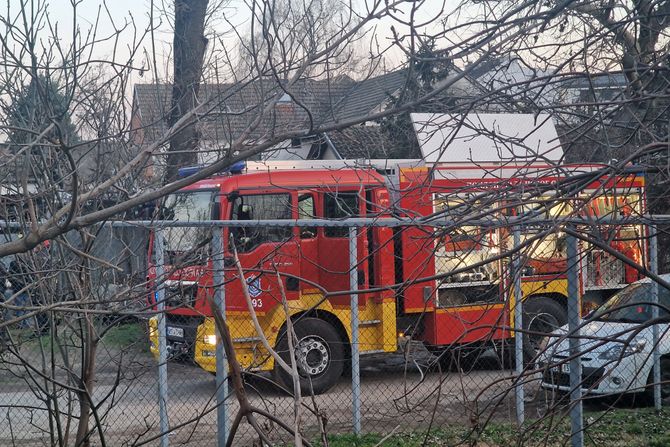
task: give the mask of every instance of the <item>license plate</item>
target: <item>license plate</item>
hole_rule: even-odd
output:
[[[565,363],[561,365],[561,369],[563,373],[569,374],[570,372],[570,365],[569,363]]]
[[[184,330],[183,328],[175,327],[169,327],[168,325],[167,330],[167,335],[170,336],[183,338],[184,334]]]

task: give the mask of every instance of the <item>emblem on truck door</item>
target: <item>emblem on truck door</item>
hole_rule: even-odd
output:
[[[256,298],[261,295],[262,291],[261,287],[260,276],[255,276],[257,277],[253,277],[247,278],[248,289],[249,293],[252,298]]]

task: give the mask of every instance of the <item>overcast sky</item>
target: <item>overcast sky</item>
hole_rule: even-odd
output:
[[[51,23],[58,24],[58,39],[65,45],[72,43],[72,26],[75,15],[82,39],[97,25],[97,35],[99,40],[114,35],[114,28],[120,28],[133,21],[137,31],[126,28],[118,41],[110,40],[97,42],[92,49],[91,56],[95,59],[109,60],[113,59],[119,63],[125,63],[129,55],[128,47],[132,45],[134,39],[140,39],[143,33],[150,28],[150,14],[152,4],[150,0],[109,0],[105,3],[101,0],[81,0],[73,10],[71,0],[50,0],[47,5]],[[231,0],[223,10],[218,11],[210,23],[211,27],[224,42],[233,46],[237,40],[231,32],[232,26],[237,30],[248,30],[249,22],[249,9],[243,0]],[[156,25],[162,23],[154,32],[158,71],[163,78],[170,57],[172,41],[171,20],[163,11],[172,4],[172,0],[154,0],[154,21]],[[151,82],[153,67],[147,66],[152,50],[150,35],[142,39],[142,46],[145,53],[136,55],[133,60],[133,66],[143,66],[150,71],[143,77],[143,82]],[[29,0],[9,0],[8,10],[2,11],[2,16],[8,16],[13,20],[20,19],[21,3],[26,5],[25,10],[29,17],[31,8],[38,4],[37,0],[33,3]],[[383,44],[388,44],[392,20],[387,18],[377,26],[376,37]],[[400,51],[392,51],[387,54],[387,62],[393,66],[403,62],[404,56]],[[366,50],[366,41],[357,44]],[[418,17],[426,16],[431,8],[427,8],[426,12]],[[396,29],[402,29],[402,25],[395,24]],[[439,6],[440,2],[436,0],[432,5]],[[42,35],[47,36],[47,32],[43,31]],[[212,5],[214,0],[209,0]]]

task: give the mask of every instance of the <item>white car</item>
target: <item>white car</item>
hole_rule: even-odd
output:
[[[649,322],[652,317],[651,291],[653,285],[648,278],[632,284],[618,292],[599,308],[586,318],[580,332],[579,342],[582,365],[582,391],[594,395],[606,395],[643,392],[650,398],[652,394],[653,375],[652,370],[653,326]],[[568,325],[553,332],[544,342],[545,350],[539,359],[538,366],[543,369],[541,384],[543,388],[566,392],[570,392],[569,379],[569,354]],[[661,381],[662,399],[670,399],[670,315],[666,309],[670,308],[670,291],[659,285],[659,303],[666,308],[659,307],[659,316],[664,320],[656,326],[660,329],[658,349],[661,355]],[[670,282],[670,274],[662,275],[663,280]]]

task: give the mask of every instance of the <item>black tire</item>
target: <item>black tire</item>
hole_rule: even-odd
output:
[[[344,349],[343,342],[334,327],[325,321],[317,318],[302,318],[295,323],[294,328],[298,342],[295,346],[296,356],[300,378],[301,393],[305,395],[314,394],[321,394],[329,390],[338,380],[342,374],[344,366]],[[278,354],[290,365],[288,342],[285,329],[283,330],[275,347]],[[275,364],[274,371],[275,378],[289,390],[293,390],[293,380],[291,375],[282,369],[279,365]]]
[[[567,310],[559,303],[547,297],[537,296],[528,299],[523,302],[523,329],[534,333],[524,334],[524,363],[528,363],[534,357],[544,348],[543,343],[551,332],[567,323]],[[528,355],[533,357],[527,359]]]
[[[667,404],[670,400],[670,357],[663,357],[660,359],[661,373],[661,400],[663,404]],[[654,392],[653,367],[651,368],[647,381],[647,387],[643,394],[643,400],[646,405],[654,405],[654,398],[653,394]]]
[[[448,347],[434,353],[437,357],[435,365],[435,370],[440,370],[444,373],[449,372],[470,372],[475,366],[479,353],[475,350],[471,348],[465,348],[457,346],[451,346],[453,347]]]

